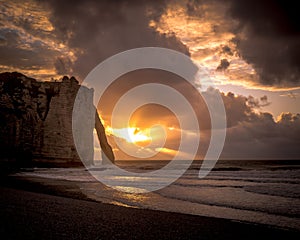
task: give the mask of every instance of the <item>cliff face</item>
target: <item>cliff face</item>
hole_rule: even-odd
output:
[[[24,166],[45,164],[49,166],[68,166],[81,165],[73,140],[72,127],[72,114],[74,101],[78,90],[80,86],[77,80],[73,76],[72,78],[64,77],[61,82],[40,82],[19,73],[2,73],[0,76],[0,139],[1,153],[0,158],[5,161],[14,161]],[[95,119],[90,120],[87,114],[84,120],[88,123],[85,127],[84,141],[85,155],[88,159],[86,162],[92,163],[93,155],[93,132],[95,125]],[[102,123],[97,121],[96,127],[101,145],[105,154],[111,161],[115,160],[110,146],[107,141]],[[93,90],[86,88],[85,100],[81,103],[88,109],[94,110],[93,103]]]

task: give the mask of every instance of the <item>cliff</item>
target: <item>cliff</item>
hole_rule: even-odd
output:
[[[0,139],[1,153],[0,157],[1,161],[10,162],[15,162],[21,166],[33,166],[37,165],[56,166],[76,166],[82,164],[77,153],[73,140],[72,127],[72,114],[74,101],[81,84],[73,77],[69,78],[65,76],[62,81],[48,82],[39,82],[20,73],[4,73],[0,74]],[[93,153],[93,130],[96,128],[101,146],[103,151],[110,161],[114,161],[114,156],[111,148],[107,141],[104,128],[96,112],[96,118],[91,120],[87,115],[82,117],[90,124],[85,125],[84,144],[87,160],[92,165]],[[86,96],[82,104],[88,109],[94,110],[93,101],[93,89],[85,88]]]

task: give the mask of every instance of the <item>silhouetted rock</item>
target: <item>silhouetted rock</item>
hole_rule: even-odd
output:
[[[95,126],[100,144],[102,151],[102,163],[105,164],[109,161],[113,162],[114,160],[114,155],[111,146],[108,144],[107,139],[105,133],[105,129],[98,114],[96,111],[95,118]]]
[[[39,82],[20,73],[15,72],[0,74],[0,139],[1,153],[0,157],[2,161],[15,162],[22,166],[38,165],[42,163],[49,166],[65,166],[82,165],[74,144],[72,130],[72,111],[75,98],[80,86],[77,80],[73,77],[69,78],[65,75],[61,81],[49,82]],[[93,147],[93,132],[95,125],[95,121],[90,121],[87,116],[82,116],[87,122],[92,123],[86,125],[84,137],[86,156],[89,159],[85,162],[92,163],[94,150]],[[96,127],[101,145],[105,154],[111,161],[115,161],[111,148],[106,139],[105,132],[102,123],[96,118],[97,123]],[[82,104],[94,114],[95,109],[93,105],[93,90],[85,88],[86,96]]]

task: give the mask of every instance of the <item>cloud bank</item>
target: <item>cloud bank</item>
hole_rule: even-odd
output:
[[[77,59],[73,62],[72,69],[75,75],[79,76],[81,79],[99,63],[109,57],[117,53],[133,48],[154,46],[170,48],[184,53],[189,55],[188,49],[174,36],[167,36],[159,34],[148,26],[150,20],[158,18],[161,14],[165,6],[164,1],[112,1],[106,0],[102,1],[92,0],[80,0],[72,1],[72,5],[67,1],[51,0],[45,2],[51,10],[50,21],[54,24],[56,36],[72,49],[77,49]],[[57,63],[57,67],[62,65],[59,70],[64,69],[65,63],[61,58]]]
[[[238,27],[233,31],[237,34],[233,40],[236,42],[237,48],[243,59],[252,64],[259,75],[258,82],[264,85],[271,86],[275,85],[284,87],[286,86],[295,87],[299,87],[300,81],[300,38],[299,15],[295,3],[278,0],[274,1],[264,0],[248,0],[244,1],[234,0],[229,0],[230,4],[229,15],[238,21]]]
[[[233,83],[256,88],[273,89],[300,88],[300,73],[299,46],[300,40],[299,15],[294,4],[279,0],[248,0],[244,1],[234,0],[201,0],[183,0],[167,4],[166,9],[158,20],[151,23],[152,27],[163,34],[175,35],[189,47],[192,58],[201,63],[210,71],[215,73],[215,83],[224,84],[229,81]]]

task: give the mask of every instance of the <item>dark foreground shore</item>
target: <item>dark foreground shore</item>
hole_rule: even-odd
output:
[[[79,190],[77,185],[73,182],[38,178],[28,178],[2,177],[0,187],[0,235],[1,239],[257,239],[262,237],[266,239],[299,239],[300,233],[298,232],[279,229],[264,225],[256,225],[231,221],[230,220],[204,217],[158,211],[128,208],[95,202],[86,198]]]

